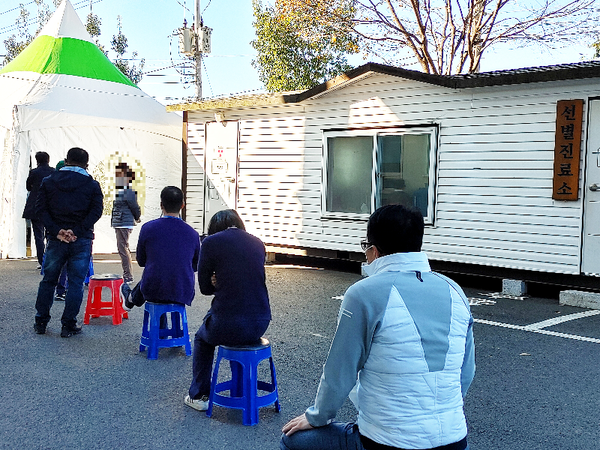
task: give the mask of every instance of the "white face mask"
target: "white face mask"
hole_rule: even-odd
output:
[[[370,276],[374,273],[375,269],[375,267],[374,262],[378,259],[374,259],[370,264],[363,264],[362,267],[362,272],[366,277]]]
[[[123,187],[127,186],[127,178],[125,177],[116,177],[116,186],[119,187]]]

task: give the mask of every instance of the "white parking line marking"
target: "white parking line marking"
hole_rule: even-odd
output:
[[[491,321],[483,319],[474,319],[474,322],[488,325],[506,328],[520,330],[525,331],[523,326],[516,325],[503,323],[499,322]]]
[[[484,298],[470,297],[468,298],[470,306],[481,306],[483,305],[488,306],[492,306],[498,303],[494,300]]]
[[[316,333],[309,333],[312,335],[316,337],[327,339],[330,339],[326,336],[324,336],[320,334]]]
[[[600,344],[600,339],[587,337],[556,332],[548,330],[533,328],[527,328],[530,326],[522,326],[497,322],[481,319],[474,319],[474,322],[478,323],[483,324],[517,330],[530,332],[540,334],[547,335],[569,339]]]
[[[600,314],[600,310],[590,310],[584,312],[571,314],[563,316],[550,319],[532,324],[526,326],[525,328],[528,330],[533,330],[545,328],[561,323],[578,319],[592,316]]]

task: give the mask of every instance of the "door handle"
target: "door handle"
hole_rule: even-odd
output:
[[[589,185],[589,190],[592,191],[598,191],[600,188],[596,183]]]

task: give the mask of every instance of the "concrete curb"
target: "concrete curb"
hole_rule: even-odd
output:
[[[571,290],[567,290],[565,291],[561,291],[559,295],[559,305],[565,305],[593,309],[600,309],[600,293],[595,293],[583,291]]]

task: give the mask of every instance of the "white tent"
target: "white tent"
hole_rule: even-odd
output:
[[[159,192],[166,185],[181,185],[181,117],[165,111],[165,107],[134,86],[106,57],[91,40],[69,0],[63,0],[51,19],[31,44],[16,58],[0,70],[0,196],[0,258],[17,258],[26,256],[26,222],[22,216],[27,194],[25,183],[31,165],[35,167],[34,154],[39,151],[47,151],[52,166],[64,158],[68,149],[75,146],[85,148],[90,154],[89,172],[101,183],[105,197],[104,215],[95,227],[94,253],[111,253],[116,251],[114,232],[110,226],[110,215],[115,186],[115,165],[125,161],[136,176],[133,182],[142,210],[142,220],[154,219],[160,215]],[[138,237],[135,230],[130,242],[134,248]]]

